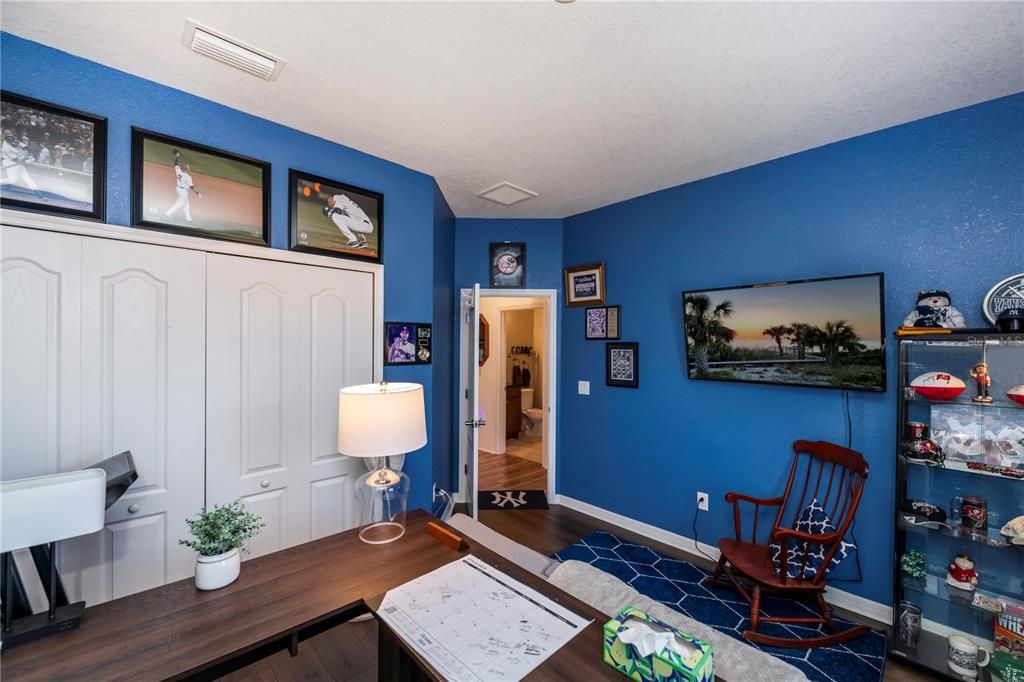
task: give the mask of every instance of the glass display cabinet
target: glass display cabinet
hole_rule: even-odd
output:
[[[1024,335],[959,331],[941,334],[899,336],[898,444],[894,592],[895,624],[890,654],[946,680],[994,680],[1006,665],[1024,661],[1024,533],[1024,488]]]

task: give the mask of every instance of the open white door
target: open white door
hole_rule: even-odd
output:
[[[477,282],[473,287],[471,295],[463,296],[463,314],[464,323],[468,328],[468,347],[463,360],[467,368],[466,414],[465,427],[467,431],[467,451],[466,455],[468,494],[466,499],[469,515],[476,520],[478,513],[477,505],[478,491],[479,428],[485,423],[480,413],[479,404],[479,369],[480,335],[479,314],[480,286]]]

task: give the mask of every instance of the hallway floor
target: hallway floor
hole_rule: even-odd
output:
[[[509,454],[498,455],[481,451],[479,455],[479,465],[480,469],[478,483],[480,490],[545,490],[547,481],[547,471],[540,463]]]
[[[542,442],[538,440],[510,439],[506,441],[506,455],[510,455],[531,461],[538,464],[542,464],[543,460],[542,447]]]

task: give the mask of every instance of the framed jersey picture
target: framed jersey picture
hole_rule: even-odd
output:
[[[289,249],[381,263],[383,259],[383,195],[374,191],[356,187],[296,170],[289,169]]]
[[[4,207],[51,214],[64,215],[102,221],[104,217],[106,162],[106,119],[0,90],[0,114],[2,118],[2,138],[0,144],[0,202]]]
[[[132,132],[132,162],[133,172],[132,205],[133,224],[138,227],[195,236],[270,246],[270,164],[265,162],[133,127]]]

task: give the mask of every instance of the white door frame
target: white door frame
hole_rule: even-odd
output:
[[[554,289],[485,289],[481,288],[480,298],[536,298],[545,300],[547,311],[547,334],[542,382],[544,400],[547,404],[544,419],[543,446],[546,452],[547,472],[546,494],[551,501],[556,493],[558,338],[557,316],[559,300],[558,291]],[[466,479],[469,443],[465,423],[476,418],[468,415],[466,395],[468,390],[469,370],[478,371],[479,367],[467,367],[466,358],[471,357],[467,347],[469,340],[468,325],[460,311],[459,356],[459,458],[457,482],[456,501],[464,503],[467,491],[471,489]],[[512,305],[507,310],[534,308],[538,306]],[[471,293],[473,289],[462,289],[459,294]],[[499,421],[504,424],[503,413]],[[473,472],[478,476],[478,468]]]

